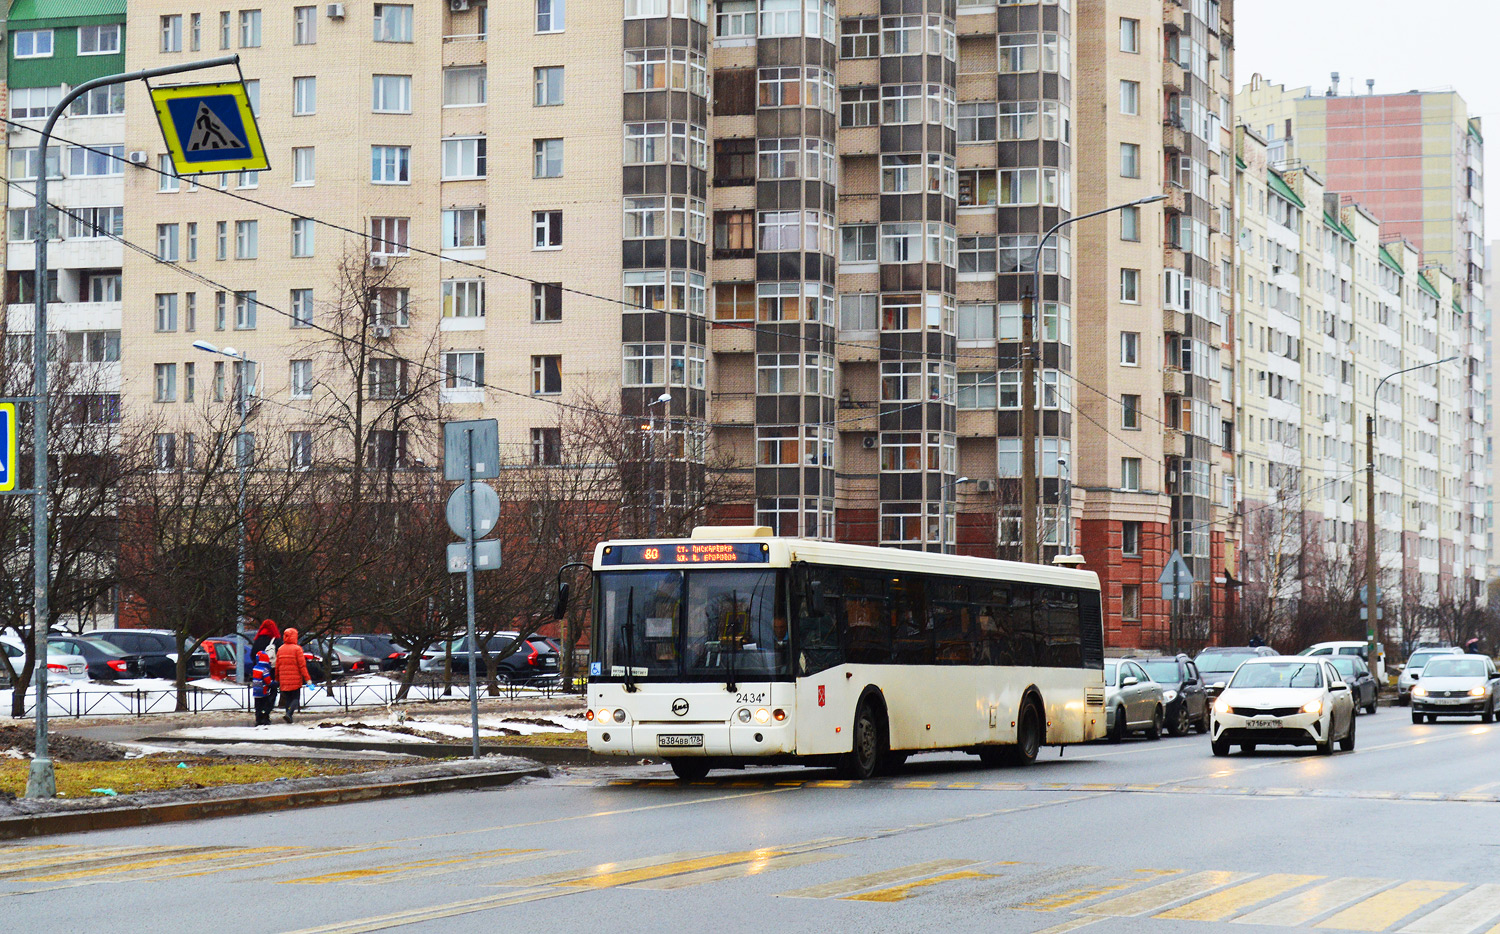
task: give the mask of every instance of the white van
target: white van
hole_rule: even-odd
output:
[[[1331,641],[1316,644],[1305,649],[1297,654],[1302,656],[1325,655],[1356,655],[1368,662],[1368,643],[1352,641]],[[1385,663],[1385,650],[1383,644],[1377,644],[1376,671],[1377,682],[1384,686],[1387,682]]]

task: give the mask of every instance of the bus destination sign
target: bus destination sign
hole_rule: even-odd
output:
[[[642,545],[607,545],[601,563],[607,565],[636,565],[651,564],[674,565],[746,563],[767,563],[769,559],[769,547],[761,543],[706,543],[691,542]]]

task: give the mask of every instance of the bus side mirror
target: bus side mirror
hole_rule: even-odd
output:
[[[570,595],[570,584],[567,582],[561,582],[558,587],[557,596],[554,612],[554,619],[561,619],[565,616],[569,601]]]
[[[807,602],[809,610],[815,615],[825,615],[825,602],[823,594],[823,582],[816,580],[808,581],[807,590]]]

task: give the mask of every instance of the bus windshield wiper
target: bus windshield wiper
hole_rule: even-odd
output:
[[[634,633],[633,608],[634,588],[632,587],[628,590],[627,605],[627,617],[622,629],[625,640],[625,654],[626,668],[624,685],[626,692],[633,693],[638,690],[633,679],[633,637]]]
[[[738,689],[735,680],[735,661],[738,650],[738,637],[732,630],[727,633],[730,643],[730,647],[727,656],[727,671],[726,692],[734,692]],[[731,626],[738,608],[737,591],[731,590],[730,618]]]

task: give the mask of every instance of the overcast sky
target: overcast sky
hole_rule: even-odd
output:
[[[1366,78],[1374,78],[1376,94],[1453,88],[1466,100],[1471,115],[1483,118],[1486,141],[1487,191],[1500,190],[1500,28],[1500,3],[1495,0],[1423,0],[1419,3],[1390,0],[1236,0],[1235,7],[1236,84],[1243,86],[1256,71],[1269,81],[1295,87],[1309,86],[1321,93],[1329,87],[1331,71],[1341,72],[1341,94],[1364,93]],[[1487,236],[1500,236],[1500,227],[1487,224]]]

